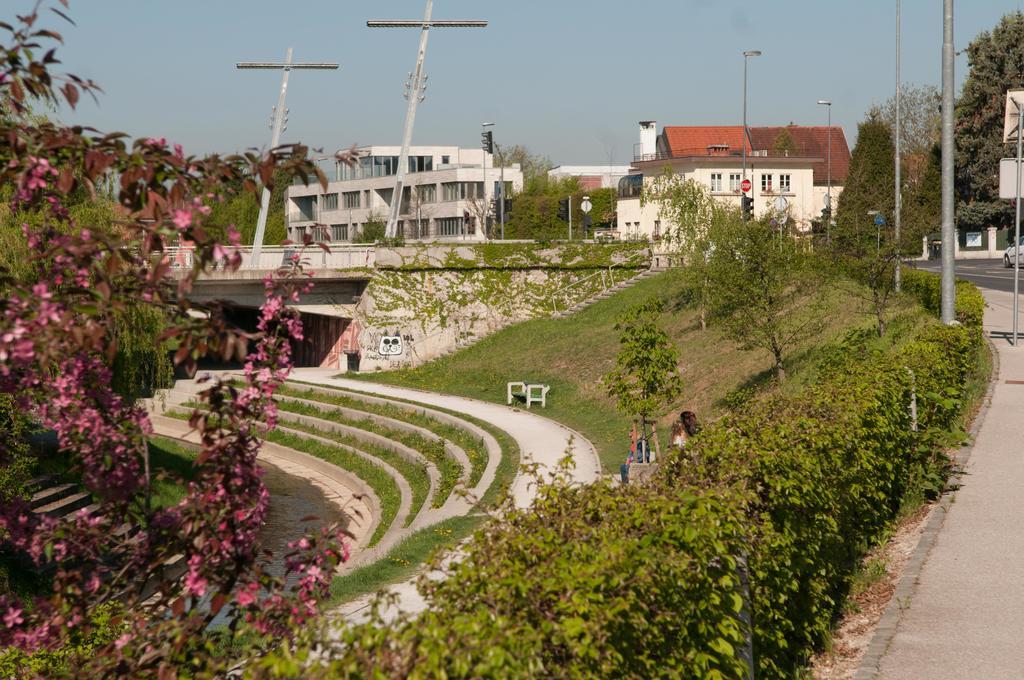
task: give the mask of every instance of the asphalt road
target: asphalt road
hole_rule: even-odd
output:
[[[984,260],[957,260],[955,267],[956,276],[973,282],[980,287],[995,290],[1012,293],[1013,289],[1014,272],[1013,268],[1005,268],[1001,259]],[[938,272],[941,268],[941,261],[936,259],[923,262],[917,262],[916,266],[921,269]],[[1021,290],[1024,291],[1024,265],[1021,269]],[[1024,261],[1024,253],[1022,253],[1022,261]]]

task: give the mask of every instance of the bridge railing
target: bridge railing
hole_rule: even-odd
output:
[[[274,246],[261,248],[258,259],[253,258],[252,246],[239,247],[242,258],[241,269],[275,270],[290,263],[293,255],[300,253],[305,267],[312,269],[349,269],[375,266],[375,248],[371,245],[365,246],[332,246],[329,253],[314,245],[303,249],[296,246]],[[170,247],[165,250],[165,254],[174,269],[192,268],[194,249],[187,247]]]

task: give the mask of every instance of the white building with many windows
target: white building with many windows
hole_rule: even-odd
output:
[[[744,142],[746,146],[746,177],[750,182],[755,218],[774,211],[782,204],[799,231],[810,231],[813,220],[819,220],[829,194],[834,212],[849,168],[850,153],[842,128],[821,126],[750,127],[745,141],[742,126],[668,126],[657,136],[655,121],[642,121],[632,172],[621,180],[618,187],[617,220],[618,237],[624,239],[659,239],[670,226],[662,224],[657,203],[640,204],[644,185],[667,170],[702,184],[718,199],[739,206],[742,193]]]
[[[399,233],[409,240],[485,240],[497,226],[493,201],[500,188],[503,173],[506,197],[522,189],[523,177],[518,163],[502,169],[494,166],[494,157],[480,149],[467,149],[451,146],[415,146],[410,148],[409,167],[405,179],[400,216]],[[354,240],[371,220],[388,221],[400,151],[399,146],[369,146],[358,148],[356,165],[337,163],[326,191],[318,184],[294,184],[287,189],[286,216],[289,239],[298,240],[317,225],[326,233],[313,234],[317,239],[341,242]]]

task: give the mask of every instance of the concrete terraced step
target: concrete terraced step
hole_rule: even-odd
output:
[[[29,502],[32,509],[35,510],[43,506],[46,506],[61,500],[79,491],[79,485],[75,483],[64,483],[43,488],[32,495]]]
[[[91,505],[92,503],[92,498],[90,494],[86,492],[78,492],[60,498],[47,504],[34,508],[34,512],[54,518],[59,518]]]

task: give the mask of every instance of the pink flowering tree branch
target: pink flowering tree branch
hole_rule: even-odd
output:
[[[124,136],[28,118],[30,101],[75,105],[81,93],[99,89],[89,80],[49,73],[57,58],[43,45],[61,41],[59,34],[38,27],[42,6],[38,4],[15,25],[0,24],[8,36],[0,53],[0,181],[13,188],[12,211],[44,211],[42,225],[23,225],[34,274],[26,279],[0,271],[0,391],[15,396],[17,406],[54,432],[100,509],[57,520],[35,514],[19,500],[0,506],[0,541],[5,549],[53,573],[53,592],[30,601],[0,596],[0,644],[31,652],[59,647],[90,630],[92,609],[112,599],[124,603],[123,635],[89,659],[88,675],[167,673],[184,663],[197,672],[215,672],[226,660],[202,653],[204,633],[216,616],[227,616],[231,633],[244,626],[272,639],[285,636],[317,614],[317,606],[347,550],[340,527],[325,527],[319,534],[295,540],[285,564],[295,583],[287,588],[262,567],[258,534],[266,518],[269,497],[257,461],[261,434],[277,422],[273,395],[292,367],[291,346],[303,338],[299,315],[289,304],[310,287],[298,257],[267,281],[256,333],[235,329],[217,304],[197,305],[189,299],[196,278],[213,267],[232,271],[241,265],[236,231],[226,245],[213,238],[204,223],[211,202],[236,183],[256,195],[280,167],[292,176],[326,181],[301,146],[235,156],[196,158],[158,138],[129,141]],[[242,387],[214,379],[201,395],[205,406],[190,421],[202,440],[195,473],[183,500],[171,508],[150,512],[144,462],[151,426],[145,411],[112,391],[110,366],[119,349],[110,329],[115,315],[140,304],[160,310],[168,321],[165,339],[174,345],[174,362],[192,372],[200,358],[212,354],[245,362]],[[74,222],[67,208],[70,195],[96,195],[98,186],[116,177],[120,216],[113,230]],[[190,243],[195,257],[189,270],[173,270],[165,248]],[[0,440],[0,465],[8,446]]]

